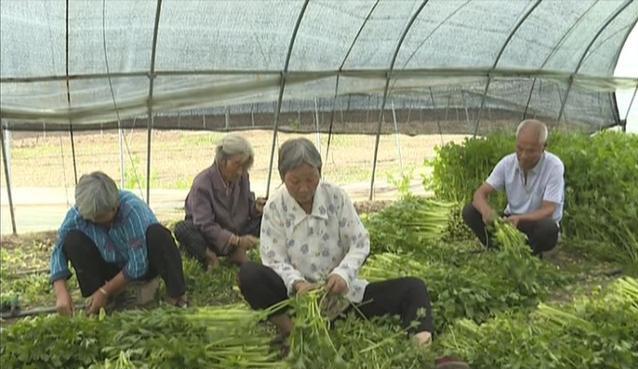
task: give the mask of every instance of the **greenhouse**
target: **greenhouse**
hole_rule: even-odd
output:
[[[633,0],[60,0],[3,0],[0,4],[0,110],[2,141],[0,276],[0,367],[30,368],[638,368],[638,204],[638,38],[638,2]],[[271,235],[277,203],[290,197],[303,216],[280,221],[303,226],[315,216],[338,228],[328,229],[316,257],[331,255],[328,238],[337,236],[336,248],[346,247],[341,265],[317,272],[313,261],[311,271],[289,282],[270,255],[280,239]],[[210,220],[225,235],[216,247],[197,216],[203,207],[197,186],[207,169],[222,179],[208,184],[208,196],[236,193],[246,180],[251,216],[259,214],[252,238],[239,228]],[[424,284],[428,309],[422,306],[411,323],[398,311],[373,317],[361,299],[350,299],[357,285],[355,275],[375,286],[398,280]],[[121,269],[90,289],[68,247],[67,224],[97,249],[101,262]],[[246,283],[246,264],[277,272],[293,297],[257,310]],[[115,237],[116,223],[129,204],[150,222],[142,227],[144,277],[157,269],[152,279],[128,274],[135,253],[118,254],[131,229]],[[534,198],[540,208],[518,213],[510,181],[498,186],[495,175],[509,156],[524,177],[518,196]],[[185,291],[173,302],[175,283],[162,272],[150,240],[158,237],[167,242]],[[98,219],[100,196],[82,192],[111,183],[122,191],[109,221],[103,224]],[[531,193],[526,180],[557,158],[551,190],[535,182]],[[307,210],[296,191],[298,172],[316,179]],[[536,227],[543,220],[550,221],[556,239],[546,248]],[[346,200],[315,214],[323,192]],[[425,346],[412,333],[425,319],[433,322]],[[204,236],[206,254],[196,254],[184,233]],[[292,329],[284,336],[274,316],[291,316]],[[355,243],[370,248],[360,262],[354,263]],[[299,240],[287,230],[283,250],[288,253]],[[231,158],[238,158],[240,182],[231,179]],[[292,254],[285,254],[287,268],[303,270]],[[523,159],[538,146],[538,156],[528,170]],[[352,224],[361,224],[350,240],[341,234]],[[467,212],[474,208],[481,229],[478,234]],[[316,285],[308,294],[299,293],[298,282]],[[61,308],[60,281],[71,303]],[[287,165],[303,150],[301,167]],[[390,289],[377,298],[394,300]],[[524,138],[536,134],[531,150]],[[330,310],[343,302],[336,319]],[[350,206],[357,211],[332,216]],[[414,299],[414,292],[399,298]]]

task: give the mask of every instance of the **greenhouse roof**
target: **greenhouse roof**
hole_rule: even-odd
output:
[[[583,123],[591,129],[620,123],[613,93],[618,88],[635,88],[638,78],[614,78],[613,72],[625,40],[638,19],[638,2],[630,0],[439,0],[407,1],[376,0],[244,1],[168,0],[149,1],[49,0],[3,0],[0,4],[0,64],[1,114],[6,128],[19,129],[37,123],[90,128],[96,124],[149,116],[200,113],[238,113],[260,109],[264,112],[294,111],[308,105],[327,112],[359,98],[358,108],[388,109],[390,100],[398,106],[414,106],[425,109],[462,107],[476,111],[476,126],[485,107],[542,117],[556,122]]]

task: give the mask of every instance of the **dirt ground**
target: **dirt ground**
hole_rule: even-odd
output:
[[[73,203],[74,177],[71,143],[68,135],[36,134],[13,139],[11,145],[10,166],[13,199],[18,233],[56,229],[69,206]],[[219,132],[153,131],[151,145],[151,206],[161,220],[179,219],[183,213],[183,201],[194,176],[212,163],[215,145],[225,134]],[[117,132],[109,131],[75,135],[74,141],[77,171],[78,175],[100,169],[112,176],[117,183],[143,197],[146,197],[146,130],[126,131],[123,148],[124,172],[120,166],[120,146]],[[393,200],[398,194],[394,181],[400,179],[402,174],[410,178],[410,188],[412,192],[424,194],[421,177],[428,174],[423,160],[434,158],[435,147],[452,141],[461,142],[465,135],[423,135],[413,136],[392,134],[381,136],[378,150],[374,200]],[[328,134],[299,134],[279,133],[275,148],[288,138],[302,136],[309,138],[320,148],[324,162],[322,173],[324,180],[343,186],[350,194],[355,202],[369,199],[376,136],[343,134],[331,136],[329,154],[327,155]],[[272,172],[270,190],[267,185],[273,137],[271,130],[252,130],[240,132],[251,142],[255,151],[255,162],[250,172],[253,190],[258,196],[271,192],[281,184],[275,167]],[[11,226],[6,183],[3,175],[0,192],[2,234],[11,233]]]

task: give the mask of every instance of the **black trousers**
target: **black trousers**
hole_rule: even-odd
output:
[[[102,257],[94,242],[81,231],[72,231],[67,234],[63,244],[63,251],[75,270],[82,296],[87,297],[91,295],[120,272],[122,268],[115,264],[106,262]],[[149,270],[141,279],[150,280],[159,274],[165,283],[168,295],[174,298],[182,296],[186,291],[180,253],[175,244],[171,232],[160,224],[153,224],[146,230],[146,240],[148,252]]]
[[[227,256],[221,250],[223,245],[210,245],[206,240],[204,236],[194,224],[191,220],[183,220],[185,221],[178,222],[175,227],[175,235],[180,244],[189,255],[205,265],[207,260],[206,257],[206,249],[209,249],[219,256]],[[253,219],[239,232],[238,236],[249,235],[259,237],[261,222],[261,217]]]
[[[538,255],[542,252],[553,249],[556,245],[558,240],[559,228],[555,221],[551,218],[547,218],[536,222],[522,222],[518,224],[518,229],[527,235],[529,242],[534,254]],[[463,220],[478,238],[483,245],[490,247],[494,244],[492,236],[487,229],[485,223],[483,222],[481,213],[470,203],[463,210]]]
[[[410,333],[416,333],[424,331],[434,333],[434,326],[430,299],[426,286],[419,278],[406,277],[379,282],[369,283],[365,290],[363,301],[356,306],[366,318],[387,315],[399,315],[404,328],[408,328],[413,321],[417,321],[418,325],[409,328]],[[240,288],[243,295],[253,309],[264,309],[284,300],[288,299],[287,290],[281,277],[273,270],[261,264],[246,261],[241,267],[238,275]],[[422,309],[426,312],[425,317],[419,317],[417,312]]]

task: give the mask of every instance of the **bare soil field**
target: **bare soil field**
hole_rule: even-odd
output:
[[[19,232],[51,229],[57,226],[69,205],[73,203],[74,176],[71,143],[69,134],[16,135],[11,143],[10,166],[14,203]],[[151,143],[151,205],[160,218],[169,220],[179,216],[185,195],[194,177],[213,162],[214,146],[226,134],[221,132],[165,131],[153,131]],[[74,140],[77,174],[103,170],[124,187],[144,196],[146,192],[147,136],[145,130],[126,131],[121,157],[118,131],[95,132],[76,134]],[[392,135],[380,136],[375,182],[375,199],[393,199],[397,195],[395,181],[409,175],[412,192],[423,193],[422,176],[427,175],[423,162],[434,157],[436,146],[452,141],[458,142],[464,139],[464,135]],[[338,134],[331,137],[327,156],[328,134],[300,134],[278,133],[275,149],[288,138],[302,136],[309,138],[319,147],[324,159],[323,176],[325,180],[344,186],[356,202],[369,197],[375,141],[375,135]],[[253,145],[255,152],[255,162],[251,172],[251,182],[257,195],[264,195],[267,191],[268,172],[273,139],[272,130],[250,130],[241,132]],[[5,179],[2,175],[2,235],[11,232],[8,202]],[[270,191],[281,184],[274,162]],[[120,157],[124,158],[124,172],[120,166]]]

